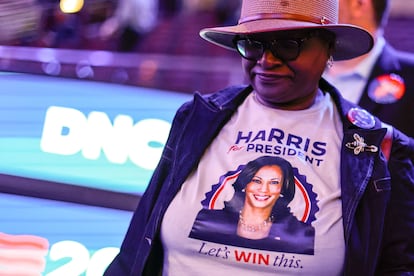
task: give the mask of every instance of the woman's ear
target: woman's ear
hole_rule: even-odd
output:
[[[332,57],[335,51],[336,41],[336,40],[337,39],[333,38],[328,41],[328,49],[327,54],[329,58],[333,58]]]
[[[333,39],[329,41],[328,46],[328,55],[331,56],[332,56],[335,50],[336,40],[337,39]]]

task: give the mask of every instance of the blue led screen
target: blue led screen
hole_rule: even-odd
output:
[[[35,75],[11,73],[1,73],[0,78],[1,88],[0,95],[0,174],[52,181],[127,193],[140,194],[145,190],[148,181],[158,161],[168,133],[175,112],[185,101],[190,100],[192,96],[188,94],[115,84]]]

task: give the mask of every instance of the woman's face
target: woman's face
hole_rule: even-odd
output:
[[[302,44],[299,55],[295,60],[289,61],[284,61],[274,55],[268,50],[265,51],[260,59],[256,61],[242,58],[242,63],[245,75],[253,87],[256,93],[257,100],[264,105],[276,108],[288,110],[295,110],[306,109],[312,105],[317,94],[318,88],[318,83],[325,68],[330,54],[328,43],[317,37],[313,36],[305,40]],[[282,35],[275,33],[268,33],[252,37],[253,39],[261,41],[276,41]],[[283,38],[290,36],[294,38],[306,37],[306,34],[296,34],[291,32],[283,34]]]
[[[261,208],[272,208],[275,203],[279,197],[282,189],[283,181],[283,173],[280,167],[276,165],[268,165],[270,166],[265,166],[259,169],[245,188],[246,192],[246,203],[252,207]]]

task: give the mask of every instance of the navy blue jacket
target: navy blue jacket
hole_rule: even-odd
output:
[[[408,271],[414,272],[414,171],[412,157],[413,141],[398,131],[394,131],[391,154],[388,163],[381,152],[371,152],[365,151],[358,154],[344,145],[348,142],[354,141],[354,134],[364,137],[366,144],[380,146],[387,129],[381,127],[381,122],[376,119],[375,127],[368,129],[360,128],[350,122],[347,117],[348,110],[354,105],[342,99],[337,90],[321,79],[320,88],[331,94],[341,115],[344,135],[341,152],[340,176],[341,180],[344,235],[346,245],[344,275],[383,275],[387,273],[401,275]],[[160,239],[160,228],[164,213],[190,172],[196,167],[205,150],[251,91],[251,86],[229,87],[208,97],[195,94],[194,100],[183,105],[178,111],[174,119],[168,140],[159,163],[135,212],[120,251],[105,273],[106,276],[133,275],[161,275],[163,259],[163,251]]]
[[[387,43],[376,62],[371,72],[360,100],[359,105],[383,121],[392,125],[406,134],[412,137],[414,137],[414,69],[414,54],[398,51],[396,50]],[[401,77],[404,81],[406,89],[404,96],[399,100],[393,103],[385,104],[377,103],[370,98],[368,94],[371,83],[378,77],[385,74],[396,74]]]

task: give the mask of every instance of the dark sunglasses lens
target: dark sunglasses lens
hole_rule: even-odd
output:
[[[237,49],[238,51],[244,58],[252,60],[256,60],[260,59],[263,54],[264,49],[262,43],[257,41],[253,41],[245,39],[242,39],[237,41],[236,46],[237,44]]]
[[[300,50],[300,46],[298,42],[294,40],[276,40],[271,47],[271,51],[273,55],[287,61],[294,60],[298,57]]]

